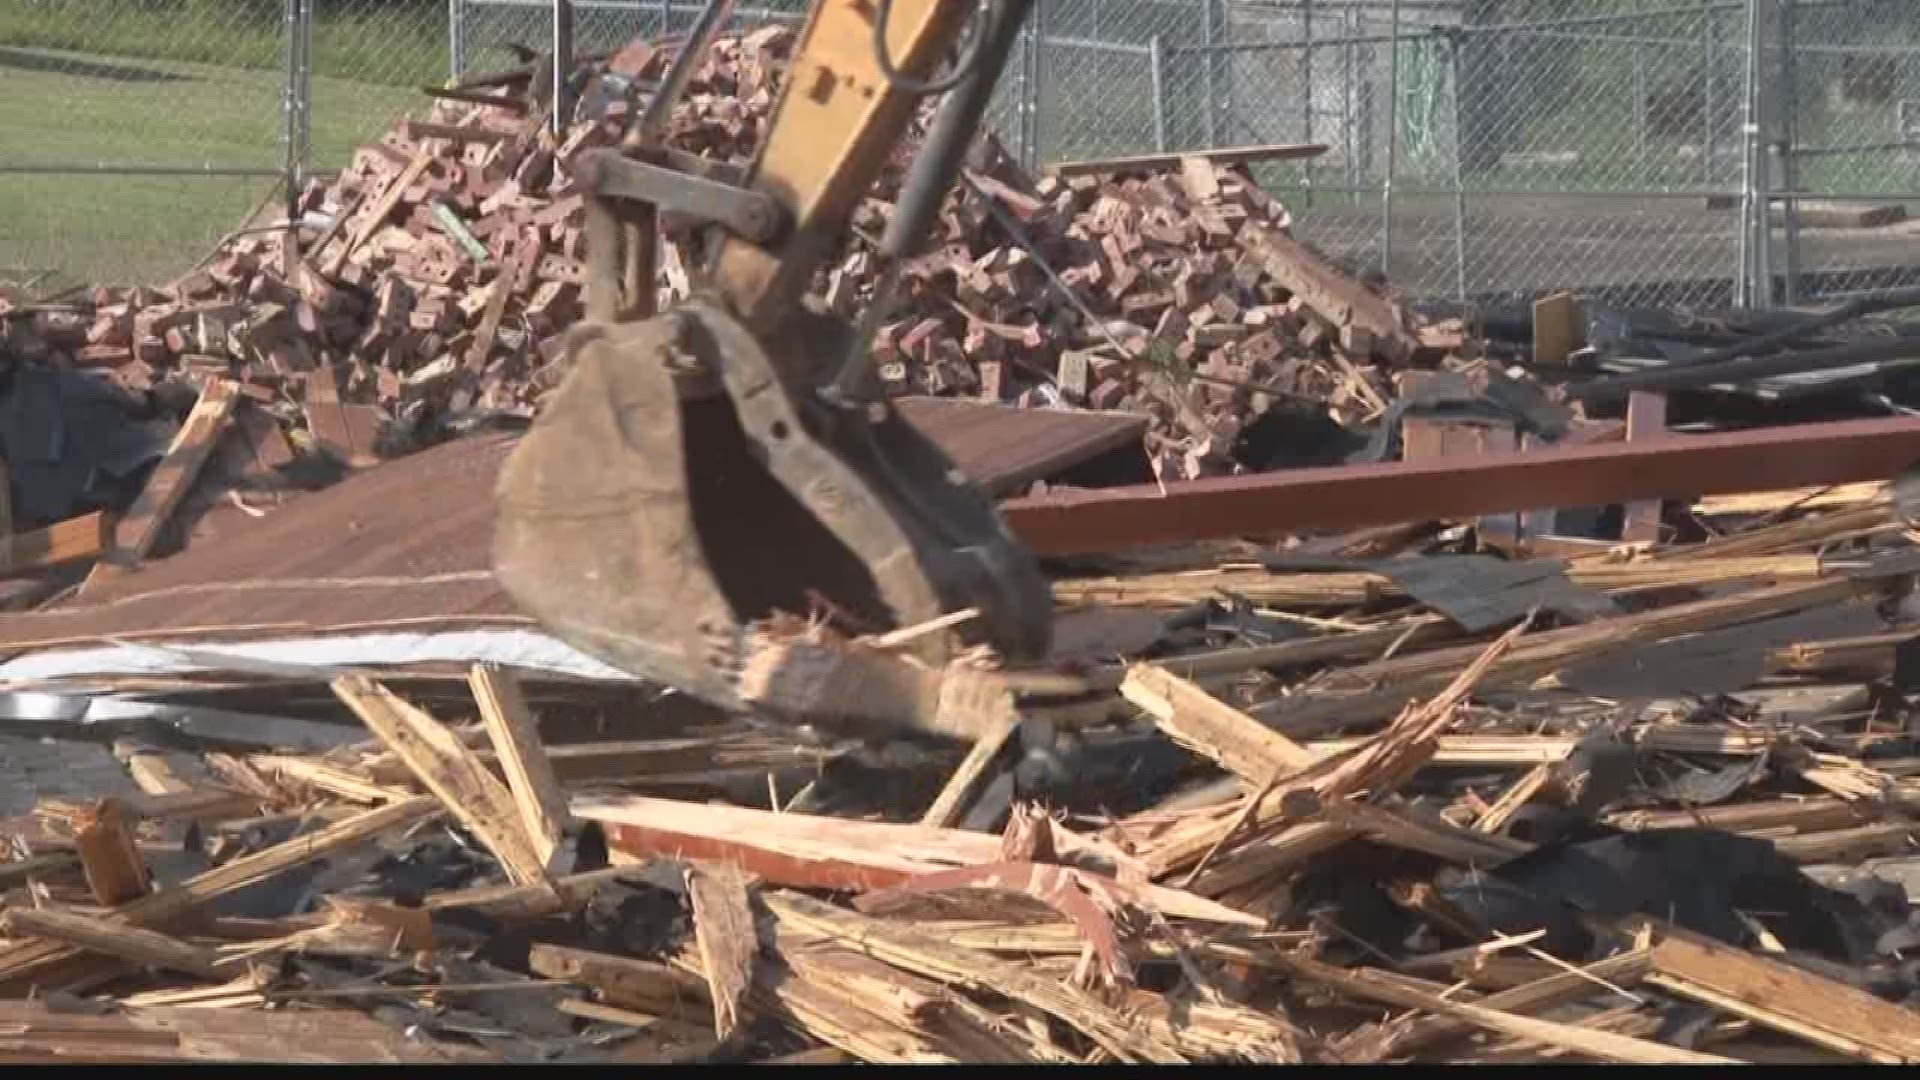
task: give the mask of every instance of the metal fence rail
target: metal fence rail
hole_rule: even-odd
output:
[[[1261,167],[1260,180],[1293,209],[1298,233],[1356,269],[1381,267],[1408,296],[1469,299],[1568,288],[1630,300],[1778,304],[1906,277],[1920,246],[1901,225],[1845,229],[1848,207],[1920,205],[1920,12],[1910,0],[1040,0],[987,118],[1009,149],[1035,170],[1060,160],[1249,143],[1311,141],[1330,147],[1322,158]],[[316,171],[334,168],[400,113],[422,108],[418,87],[517,62],[510,46],[549,48],[555,0],[20,0],[0,7],[0,103],[44,94],[57,108],[0,109],[0,280],[154,280],[191,261],[245,215]],[[699,11],[697,0],[573,0],[572,49],[586,53],[686,27]],[[807,0],[756,0],[735,8],[739,25],[803,18]]]

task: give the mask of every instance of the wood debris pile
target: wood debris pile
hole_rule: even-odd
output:
[[[0,1060],[1024,1061],[1920,1062],[1912,815],[1920,800],[1905,649],[1917,630],[1902,597],[1920,560],[1879,484],[1704,502],[1692,508],[1713,529],[1659,545],[1505,564],[1550,572],[1495,577],[1454,531],[1412,526],[1274,548],[1199,544],[1056,580],[1056,656],[1039,668],[908,670],[897,643],[770,630],[769,664],[802,650],[872,673],[864,709],[909,728],[964,733],[973,744],[847,739],[770,720],[797,706],[768,679],[751,725],[522,668],[342,675],[304,687],[284,671],[199,680],[195,700],[257,713],[200,753],[120,745],[132,791],[98,799],[47,799],[8,826],[14,857],[0,866]]]
[[[311,183],[297,202],[302,227],[243,229],[194,270],[161,288],[99,288],[72,303],[6,320],[0,351],[20,360],[103,371],[137,393],[163,382],[233,378],[307,447],[358,467],[441,437],[448,427],[488,416],[530,416],[562,374],[562,332],[583,313],[585,216],[573,169],[581,152],[612,145],[643,99],[615,88],[658,80],[672,54],[642,41],[582,64],[577,119],[563,138],[548,130],[549,104],[528,70],[441,92],[423,119],[403,119],[332,178]],[[1386,371],[1466,347],[1456,326],[1423,328],[1379,291],[1351,280],[1287,234],[1288,213],[1251,180],[1247,152],[1143,162],[1083,163],[1033,180],[986,137],[904,282],[874,341],[874,360],[890,391],[1152,414],[1155,467],[1171,479],[1265,467],[1238,448],[1244,429],[1278,401],[1308,400],[1347,423],[1373,415],[1390,392]],[[727,179],[750,159],[784,73],[794,32],[773,26],[717,42],[674,115],[666,142]],[[819,275],[814,300],[849,317],[869,306],[880,269],[872,246],[885,227],[901,171],[896,168],[859,207],[844,254]],[[659,283],[663,304],[686,295],[696,260],[683,226],[668,220]]]

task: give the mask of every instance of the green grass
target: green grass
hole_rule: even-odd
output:
[[[36,164],[122,164],[277,168],[283,159],[280,72],[269,70],[0,47],[0,162]],[[0,174],[0,284],[21,278],[18,268],[58,268],[58,281],[159,282],[198,259],[259,202],[275,181],[271,178]],[[425,108],[426,98],[405,87],[315,76],[311,139],[315,169],[344,166],[353,148],[377,136],[398,115]]]
[[[78,51],[117,57],[208,64],[277,72],[284,67],[285,0],[11,0],[0,7],[0,45]],[[437,0],[367,0],[341,11],[322,3],[314,16],[311,63],[315,76],[405,86],[437,83],[446,77],[446,4]]]

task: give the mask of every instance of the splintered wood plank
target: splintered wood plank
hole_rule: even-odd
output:
[[[104,905],[116,905],[145,895],[150,891],[151,877],[137,846],[124,805],[117,799],[107,798],[88,808],[76,824],[73,846],[82,863],[86,881],[96,901]]]
[[[511,671],[493,664],[477,664],[469,672],[469,683],[527,835],[542,865],[551,874],[570,816],[566,797],[546,752],[518,681]]]
[[[522,824],[513,796],[470,749],[445,725],[368,678],[352,675],[339,677],[331,683],[334,692],[415,774],[455,817],[499,859],[511,879],[524,886],[549,882],[545,861],[540,857]]]
[[[320,449],[350,468],[364,468],[378,464],[380,459],[374,448],[378,438],[378,418],[371,406],[342,402],[339,396],[336,371],[329,361],[318,365],[309,378],[303,408],[310,432]]]
[[[192,790],[192,785],[178,776],[163,752],[137,751],[127,755],[126,765],[136,785],[149,795],[163,795],[184,793]]]
[[[1574,970],[1565,971],[1489,995],[1476,1002],[1480,1007],[1516,1014],[1540,1012],[1590,997],[1606,985],[1627,987],[1639,982],[1650,968],[1650,952],[1643,949],[1622,953]],[[1438,1043],[1469,1033],[1476,1026],[1455,1016],[1425,1016],[1406,1022],[1375,1023],[1358,1028],[1340,1041],[1340,1049],[1347,1059],[1356,1063],[1368,1063],[1405,1056]]]
[[[1019,728],[1016,716],[1006,715],[980,735],[918,823],[924,826],[945,828],[956,826],[965,810],[966,800],[977,786],[980,779]]]
[[[1407,331],[1394,305],[1362,284],[1344,275],[1303,245],[1273,229],[1249,224],[1239,234],[1249,253],[1273,279],[1341,331],[1341,344],[1356,360],[1374,356],[1392,363],[1410,357],[1418,341]]]
[[[1706,940],[1662,930],[1663,938],[1653,947],[1649,982],[1673,993],[1850,1056],[1881,1064],[1920,1063],[1920,1015],[1860,990],[1789,965]]]
[[[782,893],[766,897],[780,921],[798,930],[839,940],[874,958],[934,980],[971,990],[1004,996],[1039,1010],[1082,1032],[1108,1052],[1123,1061],[1182,1064],[1187,1060],[1178,1048],[1087,993],[1058,980],[1036,975],[1014,963],[950,944],[896,923],[848,911],[800,894]]]
[[[5,1055],[12,1061],[39,1053],[46,1061],[71,1063],[92,1058],[119,1063],[145,1060],[202,1064],[213,1061],[326,1065],[344,1061],[378,1063],[418,1062],[422,1063],[498,1061],[498,1055],[469,1046],[435,1041],[420,1034],[402,1032],[371,1016],[347,1010],[300,1010],[218,1009],[185,1007],[143,1008],[136,1012],[94,1015],[64,1010],[37,1002],[0,1002],[0,1026],[7,1030]]]
[[[591,897],[603,885],[639,877],[646,867],[630,864],[576,873],[555,879],[551,886],[487,885],[433,894],[426,897],[423,908],[429,911],[464,909],[472,910],[498,920],[539,918],[565,908],[576,907]]]
[[[1667,399],[1662,393],[1634,390],[1629,396],[1627,416],[1627,440],[1643,442],[1667,437]],[[1627,543],[1656,543],[1660,537],[1662,500],[1654,499],[1635,502],[1625,505],[1621,537]]]
[[[474,333],[471,346],[465,361],[467,369],[476,373],[484,371],[491,354],[508,301],[515,294],[515,283],[521,275],[527,260],[537,257],[536,245],[524,241],[514,244],[512,253],[494,281],[480,322]]]
[[[659,857],[734,864],[768,882],[793,887],[861,891],[906,885],[920,875],[1005,861],[1000,837],[962,830],[766,811],[728,805],[618,795],[573,799],[574,816],[602,824],[611,850],[632,858]],[[1141,903],[1165,916],[1261,927],[1263,920],[1180,890],[1158,885],[1129,883],[1122,887]],[[1109,859],[1120,853],[1057,829],[1053,837],[1063,856],[1095,852]]]
[[[213,452],[241,397],[236,383],[227,379],[210,380],[169,448],[151,474],[140,496],[114,527],[112,547],[97,562],[81,587],[81,592],[130,570],[148,555],[172,515],[195,482]]]
[[[394,949],[409,951],[433,951],[436,947],[431,913],[423,907],[405,907],[366,896],[325,896],[323,900],[342,926],[369,927],[377,928]]]
[[[1195,684],[1153,664],[1134,664],[1129,667],[1119,690],[1127,700],[1153,717],[1158,727],[1177,742],[1210,759],[1253,785],[1263,785],[1309,768],[1321,760],[1317,755],[1216,697]]]
[[[1530,623],[1523,621],[1483,648],[1475,659],[1457,672],[1443,690],[1429,700],[1406,708],[1387,728],[1357,745],[1352,751],[1279,784],[1266,786],[1254,799],[1255,808],[1243,816],[1244,807],[1215,808],[1168,831],[1138,853],[1152,878],[1190,865],[1224,843],[1226,838],[1247,825],[1262,828],[1301,814],[1301,804],[1314,801],[1332,811],[1340,801],[1364,789],[1378,796],[1397,787],[1430,761],[1438,749],[1440,733],[1454,721],[1455,710],[1483,679],[1513,648]],[[1357,816],[1368,804],[1347,806],[1342,812]],[[1492,839],[1468,833],[1477,845]]]
[[[722,1040],[731,1036],[741,1024],[741,1005],[752,981],[754,961],[759,949],[746,874],[731,866],[693,864],[687,869],[686,882],[693,915],[697,952],[711,992],[715,1035]]]
[[[1166,171],[1182,167],[1184,159],[1197,158],[1221,166],[1245,165],[1264,161],[1305,159],[1319,156],[1329,150],[1325,144],[1267,144],[1165,153],[1064,162],[1048,166],[1043,171],[1063,179],[1074,176],[1159,171]]]
[[[1533,355],[1536,363],[1544,365],[1564,365],[1573,352],[1581,346],[1578,318],[1580,309],[1577,301],[1571,292],[1562,291],[1535,301],[1533,306],[1532,335]]]
[[[1551,783],[1555,774],[1555,764],[1542,763],[1535,766],[1505,791],[1472,825],[1476,831],[1492,834],[1499,833],[1514,816]]]
[[[6,541],[4,572],[11,574],[39,570],[85,560],[97,559],[112,546],[115,518],[106,512],[93,512],[37,529],[12,534]]]
[[[563,979],[596,989],[609,1004],[653,1015],[686,1022],[702,1020],[710,999],[708,980],[662,963],[546,943],[532,944],[528,960],[530,971],[547,978]]]
[[[398,206],[408,190],[435,160],[435,156],[429,149],[419,149],[401,173],[391,181],[356,225],[325,268],[328,275],[338,274],[356,249],[383,226],[386,220]]]
[[[1346,995],[1454,1018],[1472,1026],[1571,1051],[1597,1060],[1637,1064],[1739,1064],[1738,1059],[1688,1050],[1622,1035],[1517,1015],[1483,1005],[1467,1004],[1427,993],[1376,973],[1359,973],[1294,956],[1286,961],[1298,976],[1333,988]]]
[[[114,908],[108,917],[135,926],[159,926],[196,911],[222,897],[270,879],[285,871],[332,856],[392,829],[417,823],[440,813],[439,804],[429,796],[422,796],[361,814],[236,859],[180,883]],[[61,943],[31,941],[0,950],[0,994],[21,991],[33,984],[45,989],[61,987],[72,974],[66,967],[81,956],[81,951]]]
[[[215,977],[215,954],[210,950],[189,944],[162,933],[80,913],[49,908],[16,908],[8,911],[0,921],[0,926],[11,937],[33,936],[72,945],[85,950],[117,957],[134,964],[147,965],[209,978]]]

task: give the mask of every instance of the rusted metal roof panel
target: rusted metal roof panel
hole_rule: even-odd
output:
[[[914,398],[897,402],[901,415],[941,446],[967,474],[997,497],[1023,490],[1027,485],[1121,446],[1142,444],[1147,425],[1146,417],[1127,413],[1036,409],[1018,410],[956,399]]]
[[[252,524],[90,589],[78,599],[44,611],[0,615],[0,649],[10,652],[117,640],[218,641],[394,629],[426,630],[487,625],[532,626],[497,587],[490,570],[494,480],[517,437],[494,433],[471,437],[399,459],[298,499]],[[1022,410],[979,403],[916,400],[903,403],[901,412],[951,455],[962,469],[992,491],[1004,492],[1140,437],[1145,421],[1125,414]]]

